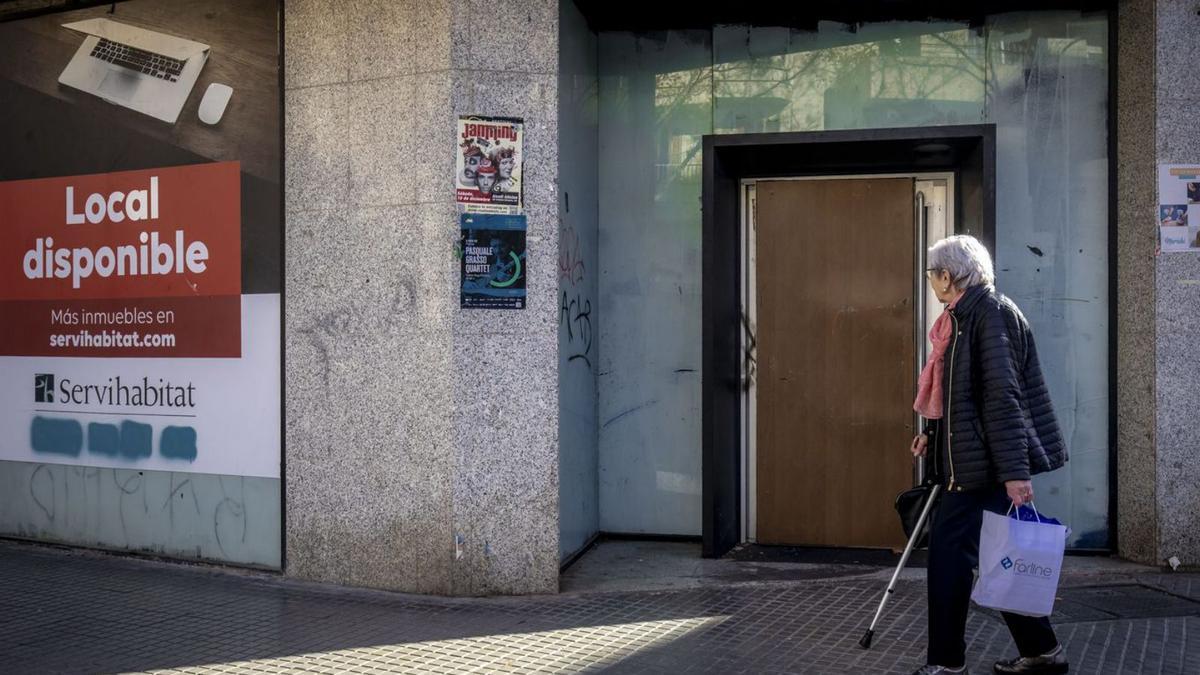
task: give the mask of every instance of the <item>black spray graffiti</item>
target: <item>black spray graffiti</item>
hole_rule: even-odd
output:
[[[564,324],[567,330],[568,361],[582,360],[590,371],[592,365],[590,359],[593,339],[591,319],[592,307],[589,299],[585,298],[577,291],[573,297],[569,296],[567,291],[562,291],[559,318],[560,329]]]
[[[560,295],[559,322],[560,332],[565,326],[566,332],[565,354],[567,362],[580,361],[591,371],[593,353],[592,304],[582,283],[586,275],[586,270],[580,237],[571,225],[560,228],[559,257],[558,263]]]
[[[270,560],[254,560],[253,549],[261,548],[261,536],[256,540],[247,497],[246,478],[164,472],[146,472],[133,469],[111,469],[41,464],[34,467],[23,480],[31,508],[17,519],[18,534],[52,540],[67,540],[101,544],[107,547],[217,559],[260,562],[269,564]],[[170,532],[207,533],[195,541],[208,543],[185,552],[150,544],[151,539],[162,542],[171,540]],[[119,529],[112,529],[104,523],[111,523]]]
[[[743,391],[749,391],[750,387],[757,381],[757,343],[755,327],[751,325],[749,318],[743,310],[741,316],[744,339],[743,370],[743,376],[741,387]]]

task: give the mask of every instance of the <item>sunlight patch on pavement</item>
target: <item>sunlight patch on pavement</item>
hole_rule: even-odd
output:
[[[288,672],[292,671],[335,672],[384,670],[396,672],[429,673],[568,673],[593,672],[613,665],[625,659],[725,621],[729,616],[707,616],[689,618],[578,627],[526,633],[513,633],[391,645],[376,645],[357,648],[224,663],[155,672]]]

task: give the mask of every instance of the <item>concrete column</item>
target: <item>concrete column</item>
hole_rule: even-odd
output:
[[[557,591],[558,537],[557,297],[554,271],[557,258],[557,2],[289,0],[285,7],[286,121],[286,574],[301,578],[421,593],[466,595]],[[453,191],[457,115],[467,113],[523,117],[526,124],[524,178],[529,230],[529,307],[519,311],[462,311],[458,307],[457,219]]]
[[[1162,255],[1157,259],[1155,296],[1157,312],[1155,328],[1157,379],[1156,465],[1158,517],[1159,561],[1175,555],[1190,566],[1200,565],[1200,398],[1200,360],[1197,348],[1200,343],[1200,253],[1175,253]],[[1157,28],[1156,59],[1156,141],[1158,162],[1200,164],[1200,87],[1194,68],[1200,53],[1200,17],[1196,3],[1158,0],[1155,20]]]
[[[524,199],[528,223],[528,309],[517,311],[453,311],[455,382],[455,424],[454,533],[462,538],[462,558],[453,564],[454,594],[532,593],[557,592],[559,555],[558,466],[559,457],[558,356],[558,13],[556,0],[520,0],[501,2],[458,0],[453,3],[452,113],[523,117],[525,121]],[[453,305],[458,303],[458,262],[454,261]],[[443,174],[439,184],[449,185],[452,174]]]
[[[1200,461],[1200,436],[1194,420],[1200,419],[1200,399],[1195,394],[1200,372],[1195,345],[1200,343],[1200,255],[1192,253],[1157,254],[1157,165],[1161,163],[1200,163],[1200,82],[1196,82],[1191,65],[1200,54],[1200,17],[1194,4],[1163,0],[1129,0],[1119,4],[1118,97],[1118,427],[1119,545],[1121,556],[1156,565],[1175,555],[1186,565],[1200,565]]]
[[[1153,561],[1158,555],[1155,434],[1156,430],[1156,363],[1155,252],[1158,235],[1156,228],[1155,73],[1155,0],[1128,0],[1119,4],[1118,16],[1117,79],[1117,288],[1118,323],[1117,424],[1118,545],[1121,556],[1140,561]]]

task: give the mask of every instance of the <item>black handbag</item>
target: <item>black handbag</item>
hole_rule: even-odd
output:
[[[933,484],[925,484],[900,492],[895,499],[895,508],[899,516],[906,538],[911,539],[918,520],[933,488]],[[937,509],[935,505],[915,545],[916,548],[926,547],[928,543],[929,524],[933,519],[933,512]]]

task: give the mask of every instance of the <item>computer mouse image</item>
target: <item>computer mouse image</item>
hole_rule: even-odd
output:
[[[227,85],[212,82],[206,90],[199,107],[198,115],[200,120],[210,125],[216,125],[221,119],[233,92],[232,88]]]

